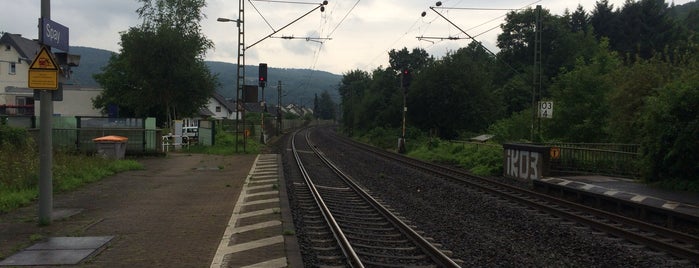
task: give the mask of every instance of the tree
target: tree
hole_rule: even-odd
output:
[[[551,87],[552,97],[556,107],[553,119],[547,132],[554,139],[572,142],[604,142],[607,137],[604,132],[608,117],[609,109],[606,97],[613,88],[612,82],[608,74],[621,65],[615,53],[608,51],[607,43],[603,41],[596,56],[588,63],[580,57],[574,69],[559,76]]]
[[[341,98],[342,114],[342,124],[348,134],[352,135],[353,129],[357,127],[357,115],[359,110],[359,106],[364,95],[364,92],[370,83],[371,79],[367,72],[360,70],[354,70],[343,74],[342,80],[338,89]]]
[[[658,55],[648,60],[638,59],[633,64],[619,68],[613,73],[615,86],[613,91],[609,93],[610,117],[609,134],[613,142],[628,143],[639,143],[643,133],[638,131],[642,124],[641,115],[642,111],[646,105],[647,98],[656,94],[658,89],[674,79],[677,73],[681,72],[682,67],[667,61]]]
[[[389,53],[389,61],[390,69],[399,74],[403,69],[409,69],[417,72],[430,64],[434,62],[434,58],[427,53],[424,49],[420,48],[414,48],[410,53],[406,47],[398,51],[392,49]]]
[[[589,23],[590,23],[590,18],[585,11],[581,5],[578,5],[576,10],[575,11],[571,16],[569,26],[570,24],[570,30],[575,33],[576,32],[581,32],[579,31],[587,32]]]
[[[424,69],[414,81],[408,93],[408,121],[413,125],[424,130],[428,129],[437,131],[440,137],[450,139],[458,137],[462,132],[478,132],[483,130],[494,121],[498,114],[499,107],[495,94],[491,91],[494,71],[493,70],[495,58],[474,41],[469,46],[449,54],[438,62]]]
[[[645,177],[648,181],[654,181],[678,179],[687,182],[694,183],[695,188],[699,180],[695,174],[699,174],[699,116],[699,66],[695,55],[694,60],[681,69],[682,73],[673,82],[669,83],[660,89],[657,95],[648,97],[642,115],[642,140],[641,144],[643,159],[641,166]]]
[[[506,108],[506,114],[513,114],[531,106],[533,77],[534,73],[534,49],[536,25],[536,9],[527,9],[519,12],[511,12],[507,15],[505,23],[501,26],[503,33],[498,36],[498,45],[501,49],[497,56],[500,60],[497,75],[495,82],[498,86]],[[573,31],[573,27],[583,27],[585,19],[584,12],[580,7],[575,14],[576,21],[573,21],[573,16],[553,16],[548,9],[542,9],[540,18],[541,24],[541,82],[541,98],[549,97],[549,87],[553,78],[557,76],[562,70],[569,70],[573,68],[578,58],[589,59],[593,55],[596,45],[596,41],[593,36],[585,31]]]
[[[593,11],[591,12],[590,23],[594,30],[597,40],[600,40],[605,37],[616,42],[619,32],[618,28],[619,24],[618,12],[613,10],[614,6],[609,4],[608,0],[602,0],[597,2]]]
[[[644,59],[649,59],[656,53],[662,52],[667,47],[674,43],[683,37],[680,28],[668,14],[668,5],[662,0],[641,0],[637,2],[627,2],[624,6],[619,15],[619,19],[621,28],[619,39],[612,41],[613,48],[623,54],[638,55]]]
[[[317,100],[317,110],[314,111],[319,119],[328,120],[335,119],[335,110],[336,104],[332,99],[328,91],[324,90],[321,94],[320,99]]]
[[[213,47],[212,42],[203,36],[199,23],[203,17],[201,10],[205,5],[204,0],[138,0],[144,5],[136,11],[144,22],[138,27],[133,27],[121,34],[121,46],[120,53],[112,56],[102,73],[95,75],[96,81],[105,89],[93,102],[94,107],[104,109],[111,104],[119,105],[122,116],[144,117],[155,116],[158,120],[170,122],[171,119],[194,115],[206,104],[213,93],[216,85],[216,77],[210,73],[203,60],[206,50]]]

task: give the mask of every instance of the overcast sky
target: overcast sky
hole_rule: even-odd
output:
[[[416,37],[467,37],[428,7],[435,6],[435,0],[330,0],[323,13],[317,10],[267,39],[246,50],[246,65],[256,65],[263,62],[274,68],[308,68],[340,74],[356,69],[370,71],[378,67],[388,65],[388,51],[405,47],[411,50],[418,47],[437,57],[443,56],[446,52],[468,45],[469,40],[420,40]],[[51,20],[70,28],[70,45],[93,47],[117,52],[120,48],[120,33],[140,24],[135,11],[141,5],[135,0],[51,0]],[[466,32],[495,52],[496,37],[500,32],[498,25],[502,23],[507,10],[539,5],[555,14],[561,15],[566,8],[572,11],[580,4],[588,12],[595,6],[595,0],[491,0],[444,0],[442,7],[474,8],[488,10],[458,9],[436,9]],[[245,0],[245,45],[249,46],[297,19],[317,6],[321,1],[293,0],[296,4],[282,3],[277,0],[271,1]],[[224,23],[215,21],[220,17],[236,19],[238,15],[238,0],[209,0],[203,11],[206,17],[201,23],[205,36],[215,43],[215,48],[206,54],[206,60],[236,63],[237,29],[235,23]],[[37,20],[40,15],[40,0],[0,0],[0,31],[20,34],[29,39],[37,38]],[[625,0],[608,0],[615,8],[622,7]],[[306,41],[306,37],[327,38],[332,40]],[[676,6],[692,0],[675,0]],[[290,36],[302,39],[281,39]],[[297,4],[306,1],[312,4]],[[428,15],[421,17],[423,10]]]

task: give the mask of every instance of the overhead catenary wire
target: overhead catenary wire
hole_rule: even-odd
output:
[[[438,6],[434,7],[430,6],[429,8],[434,12],[445,20],[454,27],[466,35],[475,42],[482,48],[493,56],[498,59],[516,73],[520,72],[506,62],[500,58],[494,53],[489,49],[483,45],[480,41],[476,40],[475,37],[469,34],[443,15],[435,9],[443,9],[447,10],[454,9],[460,9],[458,8],[454,8],[440,7],[441,3],[438,1]],[[534,2],[523,7],[518,9],[513,10],[518,10],[526,8],[541,1],[542,0],[538,0]],[[500,26],[497,26],[479,34],[480,35],[497,28]],[[423,11],[422,16],[424,16],[427,14]]]
[[[277,31],[274,28],[260,11],[252,2],[252,0],[248,0],[248,1],[255,10],[260,16],[263,20],[270,28],[273,31]],[[257,1],[261,1],[259,0],[254,0]]]
[[[340,21],[335,27],[328,35],[328,37],[332,36],[336,30],[341,26],[344,21],[352,12],[357,6],[361,0],[357,0],[355,3],[343,17]]]
[[[302,4],[317,5],[317,3],[315,2],[305,2],[291,1],[273,0],[248,0],[250,1],[265,2],[280,3],[297,4]]]

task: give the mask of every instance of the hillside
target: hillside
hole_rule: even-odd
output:
[[[343,76],[322,71],[303,69],[293,69],[273,68],[269,66],[268,71],[268,79],[269,83],[265,89],[265,97],[268,102],[277,102],[277,81],[282,81],[283,98],[282,103],[295,103],[312,107],[315,94],[319,94],[326,89],[337,103],[339,99],[337,88]],[[92,77],[93,74],[101,72],[103,67],[108,63],[110,56],[115,52],[87,47],[71,47],[71,53],[81,55],[80,66],[73,69],[72,82],[81,85],[89,87],[99,87]],[[208,61],[206,63],[212,73],[218,76],[219,86],[216,90],[227,98],[235,98],[236,65],[231,63]],[[257,85],[258,66],[246,66],[246,83]]]

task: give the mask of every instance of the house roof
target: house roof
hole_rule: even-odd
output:
[[[260,113],[263,112],[264,108],[264,106],[260,105],[262,104],[257,102],[253,102],[251,103],[244,103],[244,108],[246,112]]]
[[[217,92],[214,92],[213,94],[213,98],[225,107],[228,111],[232,112],[235,111],[235,103],[227,100],[224,96]]]
[[[32,61],[35,56],[40,50],[40,45],[36,41],[24,38],[18,34],[5,33],[0,39],[0,44],[7,44],[15,48],[15,50],[20,54],[20,58],[28,61]]]
[[[203,107],[199,109],[199,115],[209,117],[215,116],[215,114],[208,109],[204,107]]]

